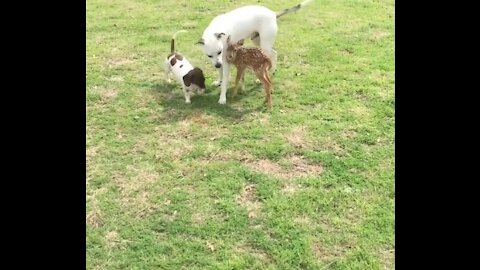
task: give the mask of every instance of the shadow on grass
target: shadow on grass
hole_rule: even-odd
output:
[[[220,88],[213,86],[207,86],[206,92],[202,95],[192,95],[190,104],[186,104],[184,96],[180,86],[174,83],[159,82],[155,84],[150,88],[150,92],[161,106],[165,108],[165,114],[158,119],[164,122],[172,122],[181,121],[190,117],[200,111],[217,115],[235,122],[241,121],[243,116],[257,111],[265,111],[265,107],[261,101],[258,106],[252,109],[251,106],[244,108],[238,108],[241,106],[234,106],[243,98],[258,90],[258,86],[254,86],[244,91],[239,90],[238,95],[232,99],[229,95],[232,91],[230,88],[227,93],[227,104],[223,105],[218,103]]]

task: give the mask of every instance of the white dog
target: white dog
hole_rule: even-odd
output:
[[[254,44],[261,47],[266,54],[272,59],[273,65],[271,71],[274,72],[277,60],[277,54],[273,47],[277,32],[277,19],[286,14],[297,11],[315,0],[306,0],[301,3],[291,8],[283,10],[282,12],[276,13],[265,7],[256,5],[252,5],[241,7],[227,13],[218,16],[214,18],[205,30],[201,39],[198,43],[202,45],[203,50],[211,60],[214,65],[218,70],[218,74],[217,81],[213,82],[216,86],[221,85],[221,91],[218,103],[222,104],[226,104],[226,95],[229,77],[229,65],[225,59],[224,48],[226,48],[225,38],[230,36],[231,42],[235,43],[242,39],[251,38]]]
[[[169,83],[171,82],[170,77],[170,73],[174,74],[177,80],[182,86],[185,98],[185,103],[191,103],[190,97],[192,92],[196,90],[198,94],[203,94],[205,91],[205,78],[202,70],[196,67],[194,68],[188,60],[182,55],[175,51],[175,47],[174,42],[177,34],[183,32],[188,32],[185,30],[180,30],[173,35],[171,42],[171,53],[169,54],[164,62],[165,78]]]

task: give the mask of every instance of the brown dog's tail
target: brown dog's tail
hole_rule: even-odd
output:
[[[315,0],[306,0],[302,2],[293,7],[289,8],[277,13],[276,16],[277,20],[280,17],[290,13],[295,12],[314,1]]]
[[[171,44],[171,53],[174,53],[175,51],[175,44],[174,46],[176,36],[177,34],[187,32],[186,30],[179,30],[181,31],[177,31],[172,37]]]

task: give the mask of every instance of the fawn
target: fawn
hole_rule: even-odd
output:
[[[265,90],[266,97],[265,98],[265,102],[268,107],[271,107],[271,103],[272,83],[269,75],[269,71],[272,67],[272,60],[264,53],[262,49],[255,47],[242,47],[244,40],[241,40],[236,43],[230,43],[230,36],[227,37],[227,45],[226,56],[227,62],[236,66],[237,72],[233,95],[236,97],[240,79],[242,79],[242,85],[243,87],[245,69],[248,68],[252,69],[257,77],[262,83]]]

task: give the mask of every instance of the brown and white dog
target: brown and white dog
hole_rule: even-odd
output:
[[[176,53],[174,43],[177,34],[183,32],[188,32],[185,30],[181,30],[172,35],[171,46],[171,53],[167,57],[164,63],[165,74],[165,78],[170,84],[170,73],[174,74],[177,80],[182,86],[185,98],[185,103],[191,103],[190,98],[192,93],[195,91],[199,94],[203,94],[205,91],[205,78],[202,70],[196,67],[194,68],[188,60],[184,56],[177,52]]]

